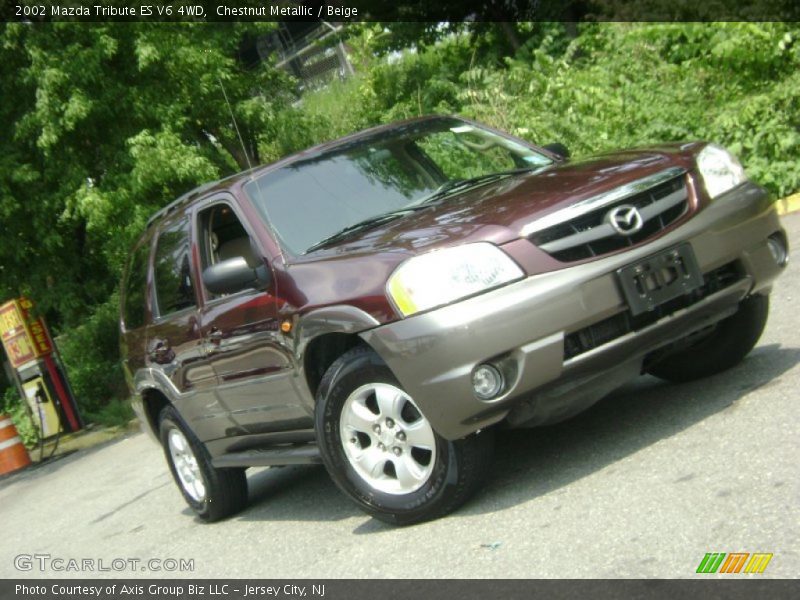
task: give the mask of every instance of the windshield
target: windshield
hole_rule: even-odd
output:
[[[332,151],[301,160],[266,174],[247,184],[245,190],[261,214],[292,253],[301,254],[346,229],[357,229],[362,222],[366,225],[377,217],[446,196],[448,191],[462,190],[474,178],[476,184],[487,180],[480,177],[493,173],[539,168],[552,162],[549,158],[519,143],[474,125],[455,119],[443,118],[399,127],[395,130],[339,147]],[[456,185],[465,179],[465,185]]]

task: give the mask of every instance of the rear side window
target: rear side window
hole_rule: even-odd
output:
[[[149,252],[150,244],[144,242],[135,249],[129,263],[124,288],[125,305],[123,311],[123,317],[126,331],[138,328],[145,324],[146,301],[146,283]]]
[[[164,316],[196,305],[190,266],[189,219],[185,217],[165,226],[159,235],[156,246],[154,262],[154,273],[156,297],[159,316]]]

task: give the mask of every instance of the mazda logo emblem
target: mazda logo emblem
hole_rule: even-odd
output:
[[[622,235],[630,236],[641,230],[643,226],[643,219],[636,207],[629,205],[623,205],[614,208],[607,213],[606,218],[615,231]]]

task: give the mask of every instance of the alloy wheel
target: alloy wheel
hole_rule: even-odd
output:
[[[174,428],[169,431],[168,438],[168,445],[171,458],[182,487],[187,494],[196,502],[204,502],[206,495],[206,489],[202,474],[195,456],[186,438],[180,430]]]
[[[436,439],[432,428],[408,394],[396,386],[383,383],[373,383],[356,388],[345,401],[340,418],[340,435],[345,454],[351,466],[360,477],[373,488],[381,492],[398,495],[411,493],[421,488],[430,478],[436,459]]]

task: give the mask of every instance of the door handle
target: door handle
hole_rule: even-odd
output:
[[[215,327],[212,327],[206,334],[205,352],[209,355],[214,354],[220,351],[220,347],[223,336],[222,331]]]
[[[222,340],[223,336],[222,331],[215,327],[209,331],[207,337],[210,342],[215,345],[219,345]]]

